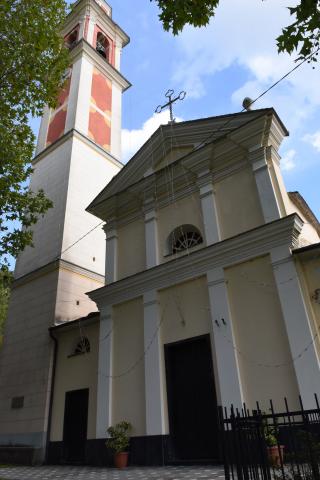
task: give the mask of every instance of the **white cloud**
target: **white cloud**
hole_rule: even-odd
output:
[[[122,130],[122,160],[125,164],[132,156],[148,139],[157,129],[160,125],[167,124],[169,120],[169,111],[165,110],[159,114],[153,114],[149,119],[145,121],[140,129],[135,129],[131,130],[125,129]],[[175,121],[181,121],[181,118],[177,117]]]
[[[215,17],[207,28],[197,29],[189,27],[184,29],[178,40],[178,46],[182,60],[177,64],[173,77],[174,84],[187,90],[188,97],[198,98],[206,94],[206,79],[212,78],[214,74],[230,67],[239,66],[246,70],[248,80],[238,86],[231,99],[239,111],[245,96],[256,97],[278,79],[296,65],[294,58],[286,54],[278,55],[275,38],[281,33],[282,28],[292,22],[287,7],[296,2],[287,0],[269,0],[265,2],[254,0],[224,0],[219,6]],[[294,72],[258,102],[255,108],[261,108],[267,106],[275,106],[285,122],[290,120],[290,129],[296,129],[320,104],[320,66],[313,70],[310,65],[306,63]],[[233,84],[237,84],[237,78],[232,78]]]
[[[296,151],[293,149],[289,149],[282,157],[281,162],[281,166],[282,170],[286,171],[290,171],[297,167],[294,160],[296,156]]]
[[[316,150],[320,151],[320,130],[312,134],[308,134],[303,137],[303,141],[304,140],[312,145]]]

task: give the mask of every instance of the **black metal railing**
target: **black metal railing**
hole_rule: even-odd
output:
[[[320,411],[318,399],[315,394],[315,409],[305,410],[301,398],[299,398],[299,407],[290,411],[287,399],[284,399],[284,407],[282,413],[276,413],[272,401],[268,410],[263,412],[258,402],[255,410],[248,410],[245,404],[241,410],[232,408],[229,410],[219,407],[219,421],[221,436],[221,455],[224,461],[225,475],[226,480],[320,480]]]

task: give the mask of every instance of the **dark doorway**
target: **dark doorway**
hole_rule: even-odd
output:
[[[168,402],[170,432],[174,461],[204,462],[218,461],[218,441],[217,404],[211,353],[210,336],[206,335],[165,346],[165,354]]]
[[[82,463],[85,459],[85,451],[87,436],[88,403],[89,389],[84,389],[82,390],[78,390],[66,392],[65,399],[64,428],[63,435],[64,457],[65,461],[69,463]]]

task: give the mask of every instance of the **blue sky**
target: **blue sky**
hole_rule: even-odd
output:
[[[127,160],[160,124],[167,121],[166,113],[156,116],[154,112],[156,106],[164,101],[164,94],[170,87],[178,92],[183,89],[187,91],[187,98],[175,106],[176,117],[186,120],[240,111],[243,98],[247,96],[255,98],[295,65],[294,58],[287,55],[278,55],[275,39],[281,32],[281,28],[290,22],[287,7],[291,0],[220,0],[221,4],[215,17],[208,27],[199,29],[188,27],[177,37],[163,31],[155,3],[148,0],[109,0],[113,10],[113,19],[131,36],[131,42],[122,52],[122,72],[133,85],[123,96],[123,159]],[[308,63],[304,65],[255,104],[255,108],[274,107],[290,132],[290,137],[285,140],[281,148],[283,176],[288,190],[298,190],[304,197],[317,216],[320,217],[319,187],[320,173],[320,63],[314,70]]]

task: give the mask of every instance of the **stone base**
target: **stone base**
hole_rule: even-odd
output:
[[[41,448],[37,448],[26,446],[0,446],[0,464],[17,465],[38,465],[42,463],[43,455],[43,451]]]
[[[130,448],[129,463],[133,466],[162,466],[170,463],[170,459],[168,453],[168,436],[145,436],[143,437],[132,437],[130,443]],[[113,454],[106,447],[104,439],[97,439],[93,440],[87,440],[85,458],[83,463],[87,465],[100,466],[113,466]],[[47,464],[64,464],[68,463],[64,456],[63,442],[49,442]]]
[[[183,460],[176,458],[170,435],[159,435],[157,436],[150,436],[132,437],[130,441],[129,454],[129,466],[151,466],[182,465],[211,464],[216,465],[222,462],[220,458],[210,460],[201,461],[193,459],[187,460]],[[113,453],[106,447],[104,439],[94,439],[86,441],[85,457],[82,462],[84,465],[99,466],[104,466],[113,467]],[[54,465],[61,465],[70,463],[64,456],[63,442],[49,442],[48,451],[47,463]]]

